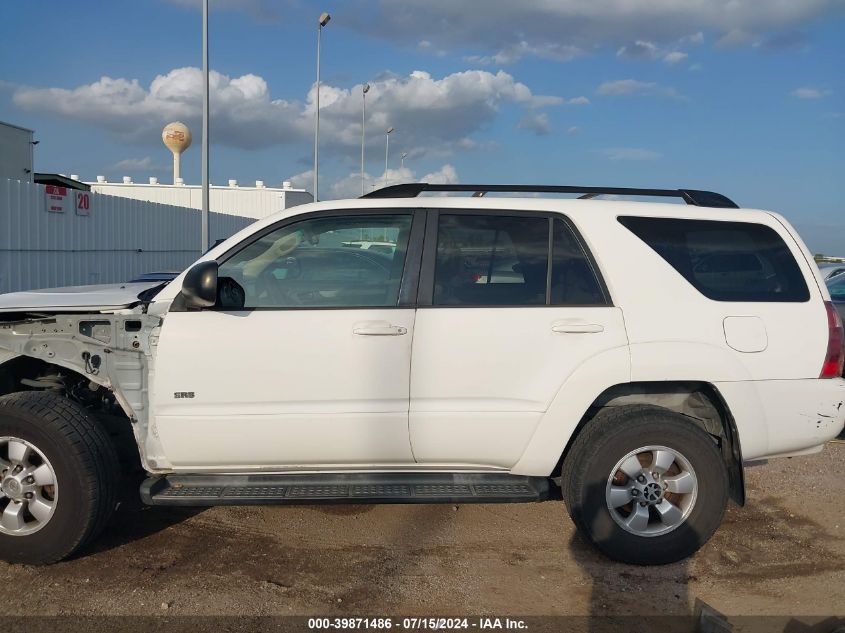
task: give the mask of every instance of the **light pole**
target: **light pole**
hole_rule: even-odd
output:
[[[362,88],[362,124],[361,147],[361,191],[362,197],[365,193],[365,122],[366,118],[365,114],[366,104],[366,95],[370,88],[370,84],[364,84]]]
[[[403,152],[401,155],[400,160],[400,169],[404,169],[404,161],[408,154],[407,152]]]
[[[331,18],[329,13],[324,12],[319,17],[317,37],[316,99],[315,122],[314,161],[313,195],[315,201],[318,201],[318,172],[319,126],[320,92],[320,64],[321,32],[323,27],[327,25]]]
[[[209,4],[208,0],[203,0],[202,52],[203,58],[203,99],[202,122],[202,164],[201,168],[202,184],[201,238],[201,252],[204,253],[209,247],[209,137],[209,85],[208,20]]]
[[[389,142],[390,134],[395,131],[395,127],[389,127],[386,131],[386,140],[385,161],[384,182],[384,186],[387,186],[388,178],[388,170],[389,148]]]

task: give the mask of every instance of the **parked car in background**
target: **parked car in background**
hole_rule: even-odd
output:
[[[819,268],[822,274],[823,279],[828,280],[839,276],[845,273],[845,263],[824,263],[819,265]]]
[[[128,283],[153,282],[167,282],[171,281],[180,275],[182,271],[159,271],[157,272],[144,273],[129,281]]]
[[[358,240],[342,241],[342,247],[373,251],[392,255],[396,249],[396,244],[391,242],[379,241]]]
[[[835,277],[827,279],[826,283],[831,296],[832,301],[836,307],[841,317],[845,320],[845,275],[839,275]]]

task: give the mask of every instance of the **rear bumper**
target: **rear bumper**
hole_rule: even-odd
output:
[[[744,460],[750,460],[812,452],[840,434],[845,426],[845,379],[827,379],[747,381],[716,384],[732,413],[737,424]]]

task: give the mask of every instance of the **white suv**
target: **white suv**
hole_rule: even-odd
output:
[[[688,190],[408,184],[379,190],[361,199],[310,204],[259,221],[216,247],[170,284],[134,284],[76,292],[44,291],[0,296],[0,481],[0,559],[42,564],[66,557],[95,537],[106,524],[125,483],[142,472],[141,498],[151,505],[519,502],[562,497],[582,534],[614,560],[657,565],[688,557],[704,544],[721,522],[728,498],[744,503],[743,461],[818,452],[845,422],[842,324],[807,248],[782,216],[740,208],[720,194]],[[483,192],[580,193],[584,199],[489,198]],[[687,205],[588,199],[600,195],[681,197]],[[348,248],[362,234],[381,236],[389,250]],[[475,197],[416,197],[425,192],[479,192]]]

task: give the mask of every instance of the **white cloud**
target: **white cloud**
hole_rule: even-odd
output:
[[[658,46],[652,42],[642,40],[638,40],[618,49],[616,55],[619,57],[624,57],[630,59],[641,59],[652,60],[657,58],[660,54]]]
[[[684,61],[688,58],[688,54],[684,52],[677,51],[673,51],[668,53],[663,57],[663,61],[667,63],[672,65],[677,64]]]
[[[662,49],[699,44],[707,37],[726,45],[749,45],[759,41],[780,47],[786,40],[794,41],[809,25],[845,14],[845,4],[840,0],[802,0],[798,1],[746,0],[583,0],[520,2],[509,0],[487,0],[468,20],[466,4],[452,0],[379,0],[374,4],[363,5],[344,19],[358,30],[403,45],[424,39],[441,48],[474,52],[477,63],[507,64],[528,56],[564,61],[602,49],[633,51],[632,42],[640,41]]]
[[[151,157],[147,156],[142,158],[129,158],[121,160],[117,162],[108,169],[112,172],[121,172],[132,173],[143,172],[162,173],[167,171],[168,167],[164,165],[155,163]]]
[[[309,170],[290,176],[284,180],[291,181],[293,188],[301,189],[305,189],[310,192],[313,188],[313,183],[314,173],[313,169],[309,169]]]
[[[643,40],[637,40],[624,46],[617,50],[617,57],[638,61],[650,61],[661,60],[670,65],[679,63],[687,59],[688,53],[676,49],[675,45],[668,48],[659,46],[652,42]],[[680,45],[690,45],[700,43],[698,35],[703,39],[703,35],[699,33],[695,35],[684,37],[679,40],[675,44]]]
[[[470,62],[485,65],[506,65],[515,63],[526,57],[533,57],[561,62],[568,62],[584,54],[583,50],[576,46],[563,44],[555,41],[536,45],[523,40],[509,45],[490,55],[474,55],[464,58]]]
[[[619,161],[619,160],[636,161],[653,160],[661,157],[660,153],[651,150],[640,148],[607,148],[599,151],[600,153],[610,160]]]
[[[537,95],[508,73],[467,70],[436,79],[424,71],[415,71],[406,76],[387,75],[370,82],[371,89],[367,96],[368,132],[372,143],[377,143],[378,131],[393,125],[403,145],[419,152],[448,152],[464,149],[470,137],[494,120],[503,106],[512,105],[528,111],[564,103],[562,97]],[[13,92],[14,103],[23,109],[50,114],[107,129],[128,142],[158,144],[161,126],[170,121],[183,120],[198,131],[201,112],[201,70],[188,66],[157,76],[147,88],[134,79],[103,77],[95,82],[72,89],[17,87]],[[269,86],[263,78],[254,74],[232,77],[213,71],[210,75],[212,142],[244,148],[256,148],[299,143],[310,139],[313,132],[315,90],[313,86],[303,102],[271,99]],[[360,146],[361,86],[346,89],[324,84],[321,88],[321,142],[337,151],[350,153]]]
[[[456,169],[450,164],[445,164],[437,170],[418,178],[413,170],[408,167],[388,170],[386,174],[382,173],[377,175],[364,173],[364,192],[368,193],[374,190],[385,186],[413,182],[421,182],[442,184],[458,182],[458,175]],[[352,172],[345,177],[332,183],[328,188],[329,194],[327,199],[342,199],[355,198],[361,195],[362,186],[360,172]],[[296,179],[307,174],[309,178],[313,178],[310,171],[290,178],[296,186]]]
[[[549,135],[551,132],[550,122],[546,113],[529,112],[521,119],[517,125],[518,129],[528,130],[539,136]]]
[[[571,105],[585,105],[590,104],[590,100],[585,96],[579,96],[566,100],[565,103]]]
[[[753,45],[758,41],[754,34],[745,30],[736,28],[725,32],[716,42],[716,46],[720,48],[741,47],[739,46]]]
[[[604,82],[597,87],[597,94],[604,96],[655,96],[666,97],[674,99],[684,99],[684,97],[673,88],[662,86],[653,82],[645,82],[633,79],[624,79]]]
[[[572,136],[579,134],[581,132],[581,128],[577,126],[571,126],[566,131],[567,135]]]
[[[790,93],[790,95],[799,99],[820,99],[830,94],[830,91],[820,89],[812,87],[800,87]]]
[[[456,169],[450,163],[442,166],[439,170],[426,174],[421,178],[421,182],[437,184],[453,184],[458,183],[459,179]]]
[[[703,43],[705,38],[703,32],[699,31],[698,32],[682,37],[680,41],[681,43],[698,45]]]

